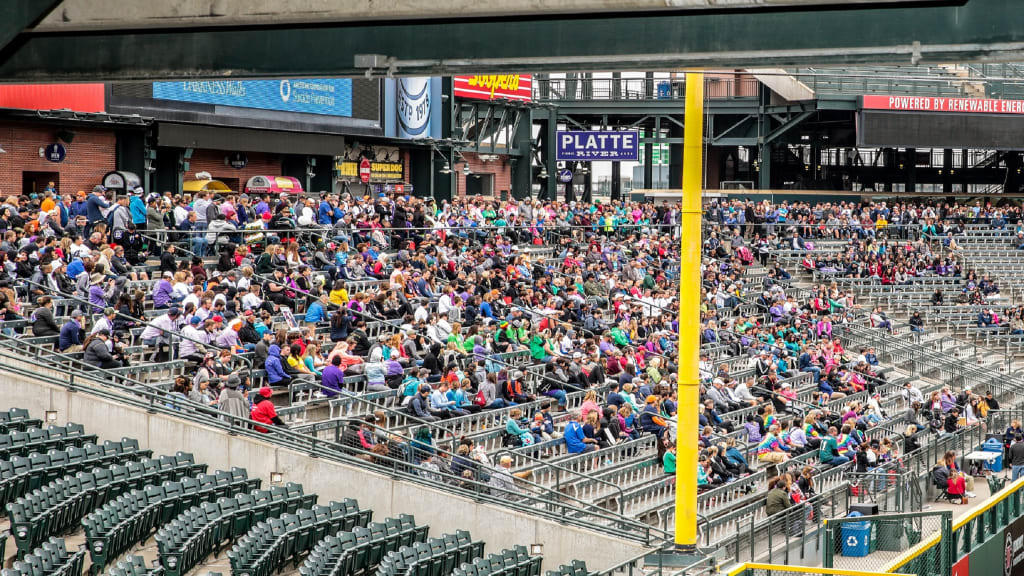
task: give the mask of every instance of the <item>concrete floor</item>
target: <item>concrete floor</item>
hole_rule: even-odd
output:
[[[990,494],[988,483],[985,478],[977,477],[975,481],[974,491],[976,498],[970,499],[967,505],[954,504],[947,501],[937,502],[925,502],[924,512],[945,511],[953,511],[953,522],[966,515],[976,507],[982,504],[989,498]],[[835,568],[852,569],[870,571],[877,571],[905,552],[876,551],[865,557],[845,557],[839,554],[834,557],[833,564]],[[923,540],[930,537],[932,533],[926,530],[922,536]],[[1006,473],[999,473],[996,475],[1002,477]]]

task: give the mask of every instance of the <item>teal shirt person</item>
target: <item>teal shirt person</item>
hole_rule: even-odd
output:
[[[666,451],[663,457],[663,466],[665,474],[675,474],[676,470],[676,454],[671,451]],[[703,467],[698,465],[701,470],[703,470]]]

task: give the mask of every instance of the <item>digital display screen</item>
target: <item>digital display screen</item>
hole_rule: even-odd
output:
[[[152,96],[156,99],[198,103],[257,109],[346,117],[352,117],[353,100],[352,79],[286,79],[282,80],[257,80],[235,81],[228,80],[206,81],[155,82],[152,86]]]
[[[1024,149],[1024,115],[933,113],[900,113],[863,111],[858,126],[858,141],[860,145],[874,147],[955,148],[998,149]]]

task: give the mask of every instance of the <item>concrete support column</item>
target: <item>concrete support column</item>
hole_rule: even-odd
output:
[[[905,191],[909,193],[916,191],[916,148],[907,148],[905,154]]]
[[[532,167],[531,163],[532,155],[532,112],[529,108],[517,111],[521,116],[515,132],[512,136],[513,140],[513,148],[518,151],[519,155],[513,158],[511,166],[511,175],[510,194],[512,198],[519,199],[529,198],[532,193]]]
[[[766,143],[761,146],[759,159],[758,188],[766,190],[772,188],[771,179],[772,152],[773,146],[771,143]]]
[[[943,194],[951,194],[953,185],[953,149],[943,149],[943,169],[942,176]]]
[[[675,144],[673,143],[669,145],[669,171],[668,180],[670,188],[674,186],[674,183],[682,181],[683,159],[683,144]],[[668,123],[668,138],[684,138],[684,133],[683,128],[674,123]]]
[[[581,200],[584,202],[588,203],[592,201],[593,193],[593,169],[589,162],[582,165],[587,167],[587,171],[584,177],[584,191]]]
[[[1006,153],[1005,160],[1007,168],[1004,189],[1004,194],[1017,193],[1020,186],[1021,176],[1018,172],[1022,166],[1022,162],[1020,152],[1013,151]]]
[[[611,189],[610,193],[612,201],[620,200],[622,195],[621,184],[621,166],[620,162],[613,162],[611,172]]]
[[[548,173],[548,177],[542,181],[543,198],[549,200],[553,200],[557,198],[557,165],[556,156],[557,118],[556,113],[552,110],[546,123],[542,151],[543,161],[546,167]]]

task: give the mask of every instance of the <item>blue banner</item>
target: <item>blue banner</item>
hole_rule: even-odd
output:
[[[293,79],[289,80],[209,81],[153,82],[153,98],[160,99],[249,108],[348,117],[352,117],[352,84],[350,79]]]
[[[639,152],[639,136],[638,131],[563,131],[559,130],[556,138],[557,144],[556,159],[560,161],[637,161]]]

